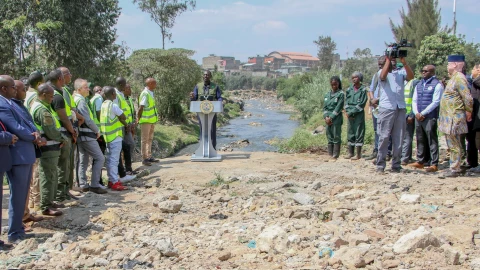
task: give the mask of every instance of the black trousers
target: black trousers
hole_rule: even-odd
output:
[[[417,147],[417,155],[418,163],[429,165],[433,165],[438,166],[439,160],[439,147],[437,131],[437,118],[428,118],[421,122],[417,120],[415,122],[416,129]]]
[[[477,167],[478,165],[478,148],[477,150],[475,139],[476,135],[476,131],[473,130],[473,121],[469,122],[467,122],[468,126],[468,133],[464,135],[467,143],[466,146],[466,160],[469,166],[473,167]]]
[[[119,158],[118,173],[120,178],[122,178],[126,176],[126,171],[133,171],[132,168],[132,161],[131,156],[130,145],[128,144],[123,140],[122,143],[122,147],[123,157],[125,164],[125,168],[122,161],[122,156],[121,154]]]

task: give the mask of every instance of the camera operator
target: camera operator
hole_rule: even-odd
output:
[[[379,72],[379,97],[378,124],[377,131],[379,135],[379,146],[376,165],[378,173],[383,173],[386,166],[387,149],[389,137],[392,136],[392,172],[401,172],[401,166],[402,144],[406,122],[406,106],[404,94],[405,81],[409,81],[414,78],[414,74],[406,61],[405,57],[400,57],[400,61],[405,68],[395,70],[392,61],[395,62],[395,57],[392,57],[392,47],[389,47],[386,52],[386,61],[384,66]]]

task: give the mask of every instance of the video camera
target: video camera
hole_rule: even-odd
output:
[[[387,56],[390,58],[398,58],[407,57],[407,50],[400,50],[400,48],[405,47],[413,47],[412,44],[408,43],[407,39],[402,38],[398,44],[397,43],[393,43],[389,45],[385,52],[385,56]]]

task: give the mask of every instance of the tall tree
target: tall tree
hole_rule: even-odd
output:
[[[317,45],[318,49],[318,53],[317,54],[320,61],[319,66],[319,70],[330,70],[332,66],[334,63],[335,54],[334,53],[336,50],[336,44],[330,36],[319,36],[318,40],[312,41]]]
[[[401,24],[395,25],[390,17],[390,26],[393,34],[396,41],[399,42],[401,38],[406,38],[411,43],[413,47],[409,49],[409,59],[416,59],[418,54],[418,49],[420,48],[422,40],[427,36],[430,36],[436,34],[440,31],[448,32],[451,30],[447,27],[441,28],[441,10],[438,6],[438,0],[406,0],[407,6],[407,11],[403,8],[399,11],[401,20]],[[415,68],[415,62],[410,60],[412,68]]]
[[[441,78],[447,75],[447,59],[448,55],[453,54],[464,54],[464,41],[458,38],[454,35],[450,35],[444,32],[441,32],[437,34],[427,37],[422,41],[417,60],[417,65],[419,68],[427,65],[432,64],[436,66],[437,77]],[[418,72],[417,75],[421,75]]]
[[[166,39],[171,40],[172,34],[170,30],[174,25],[176,17],[187,10],[190,6],[193,10],[196,5],[196,1],[194,0],[133,0],[134,4],[138,4],[140,9],[145,12],[149,13],[151,18],[160,28],[162,36],[162,48],[165,49],[165,43]]]
[[[201,68],[195,61],[190,58],[195,52],[183,49],[171,49],[167,50],[159,49],[145,49],[134,51],[127,61],[130,68],[134,72],[130,78],[133,84],[131,89],[143,89],[145,78],[152,77],[157,80],[157,89],[159,94],[155,96],[157,106],[157,110],[162,120],[166,120],[178,122],[184,119],[182,104],[187,98],[189,93],[193,90],[195,86],[201,79]]]
[[[373,56],[369,48],[362,49],[358,48],[354,52],[353,57],[347,59],[344,66],[342,70],[342,76],[346,79],[343,81],[348,81],[350,84],[350,76],[354,73],[352,72],[358,71],[362,73],[364,78],[364,83],[368,85],[368,81],[378,69],[377,62],[377,58]]]

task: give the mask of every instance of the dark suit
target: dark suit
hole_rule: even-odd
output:
[[[0,119],[0,154],[1,152],[0,159],[0,181],[2,181],[0,185],[0,202],[2,202],[3,201],[3,180],[5,172],[9,171],[11,169],[12,165],[10,154],[9,146],[11,143],[13,138],[12,134],[8,132],[3,124]],[[0,207],[0,227],[1,229],[2,212]],[[0,244],[1,246],[4,242],[0,240]]]
[[[33,142],[35,138],[32,134],[34,131],[30,124],[26,122],[20,114],[15,110],[13,100],[10,104],[3,96],[0,96],[0,116],[4,125],[9,132],[15,135],[19,138],[15,144],[9,146],[10,154],[12,161],[12,168],[7,173],[10,190],[9,211],[9,226],[8,237],[9,241],[14,241],[22,237],[25,233],[22,221],[24,210],[29,189],[29,185],[32,173],[32,166],[35,161],[35,148]]]

